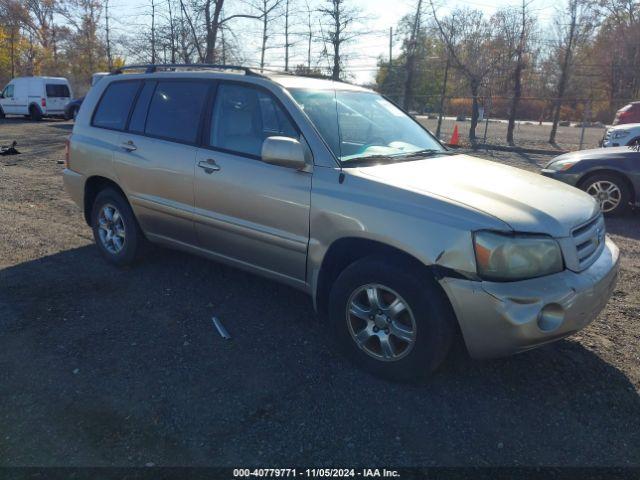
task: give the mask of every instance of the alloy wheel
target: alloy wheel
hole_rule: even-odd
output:
[[[592,183],[587,187],[586,192],[597,200],[603,213],[607,213],[612,211],[618,207],[622,198],[622,193],[620,189],[616,184],[606,180],[600,180]]]
[[[105,204],[101,209],[98,215],[98,231],[101,242],[104,248],[112,254],[117,254],[121,252],[125,245],[126,237],[124,219],[116,207],[111,204]]]
[[[406,356],[413,348],[416,341],[416,321],[408,303],[395,291],[383,285],[377,284],[369,284],[357,288],[351,295],[347,304],[346,319],[349,332],[352,338],[360,349],[373,358],[384,361],[396,361]]]

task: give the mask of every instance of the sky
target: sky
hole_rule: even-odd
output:
[[[351,4],[360,10],[366,18],[365,29],[369,32],[347,47],[346,69],[352,81],[363,85],[374,80],[378,56],[389,57],[389,26],[395,31],[399,21],[403,16],[414,11],[417,0],[350,0]],[[132,28],[150,24],[151,0],[110,0],[111,15],[116,18],[112,23],[115,33],[128,31]],[[246,64],[253,66],[259,64],[260,40],[260,21],[239,19],[230,21],[231,28],[237,33],[236,42],[241,45]],[[439,15],[444,15],[453,8],[466,6],[481,10],[489,16],[499,8],[509,6],[520,6],[521,0],[435,0],[442,5],[437,11]],[[529,8],[544,25],[552,16],[559,2],[552,0],[528,0]],[[267,51],[266,59],[269,67],[277,69],[284,69],[284,48],[273,48]],[[291,49],[291,64],[306,63],[306,44],[304,39],[300,39],[298,44]],[[237,10],[242,0],[225,0],[225,9]],[[401,39],[394,35],[393,42],[393,55],[400,53]],[[282,35],[274,35],[271,40],[272,45],[276,46],[284,43]],[[319,57],[322,46],[317,43],[314,47],[314,57]],[[319,18],[313,20],[316,30],[321,28]],[[293,27],[292,31],[305,31],[305,27]],[[305,0],[295,0],[298,4],[305,5]],[[428,0],[424,0],[428,11]],[[329,66],[325,62],[320,66]],[[319,0],[312,0],[312,5]]]

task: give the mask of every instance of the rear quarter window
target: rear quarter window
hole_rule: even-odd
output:
[[[52,98],[59,98],[70,97],[70,91],[67,85],[61,84],[46,84],[46,93],[47,97]]]
[[[124,130],[129,114],[132,105],[141,83],[141,81],[122,81],[111,83],[105,91],[95,111],[93,119],[92,125],[96,127],[118,130]]]

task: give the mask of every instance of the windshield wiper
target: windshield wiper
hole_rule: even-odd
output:
[[[404,154],[397,155],[402,158],[426,157],[437,155],[449,155],[453,153],[446,150],[428,149],[424,149]]]
[[[413,152],[395,154],[389,155],[373,155],[357,157],[353,157],[346,160],[342,160],[342,164],[344,167],[355,166],[372,163],[373,162],[381,162],[394,163],[406,161],[407,159],[420,157],[425,158],[430,156],[443,155],[450,155],[455,153],[453,152],[445,150],[429,149],[424,149]]]
[[[396,161],[395,157],[387,155],[371,155],[367,156],[355,157],[345,160],[340,161],[344,167],[356,166],[359,165],[382,161],[387,162],[391,162]]]

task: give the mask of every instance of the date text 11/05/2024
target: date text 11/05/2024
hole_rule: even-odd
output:
[[[353,478],[357,477],[368,478],[399,478],[400,474],[397,470],[373,468],[351,469],[353,468],[313,468],[306,469],[286,468],[273,468],[241,469],[233,469],[233,478],[240,478],[258,477],[269,478],[288,477],[293,478],[300,477],[323,478]]]

